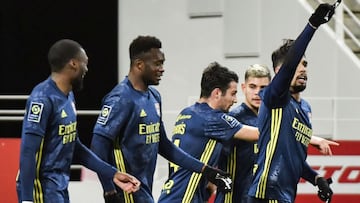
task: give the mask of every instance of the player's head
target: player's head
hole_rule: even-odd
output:
[[[260,90],[267,86],[270,82],[271,80],[271,76],[270,71],[267,66],[258,64],[253,64],[248,67],[245,72],[245,76],[244,81],[241,85],[243,93],[245,96],[245,104],[251,109],[255,112],[257,112],[259,107],[261,103],[261,100],[259,94]]]
[[[297,93],[301,92],[305,90],[308,77],[307,74],[307,70],[306,68],[308,63],[305,58],[305,56],[303,56],[303,57],[298,65],[290,86],[290,92],[293,93]],[[281,66],[284,62],[287,54],[294,43],[294,40],[289,39],[285,39],[283,45],[272,53],[272,58],[273,66],[275,74],[279,71]]]
[[[162,75],[164,71],[163,65],[165,60],[164,53],[160,50],[162,47],[161,41],[155,37],[151,36],[139,36],[133,40],[129,47],[129,50],[131,71],[135,73],[139,76],[146,86],[151,85],[158,85]]]
[[[48,60],[51,68],[51,72],[55,73],[59,73],[66,74],[70,78],[72,89],[77,90],[82,89],[83,85],[83,79],[85,75],[88,70],[87,66],[88,62],[88,58],[85,51],[80,44],[72,40],[68,39],[62,39],[53,44],[49,50],[48,55]]]
[[[236,94],[237,94],[238,77],[236,73],[223,66],[216,62],[213,62],[204,70],[202,75],[201,82],[201,93],[200,98],[212,98],[215,104],[216,108],[224,111],[228,112],[230,108],[233,104],[237,102]]]

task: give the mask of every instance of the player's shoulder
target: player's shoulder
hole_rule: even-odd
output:
[[[104,102],[114,102],[128,100],[130,101],[134,92],[126,83],[120,82],[122,83],[117,84],[113,89],[104,96],[103,101]]]
[[[247,109],[245,104],[243,103],[233,108],[229,113],[229,115],[236,117],[236,116],[240,116],[246,113]]]
[[[304,105],[310,107],[311,106],[309,102],[306,100],[302,98],[300,99],[302,100],[300,100],[303,106]]]
[[[161,95],[159,91],[154,87],[153,86],[149,86],[148,88],[151,93],[152,94],[158,99],[160,100],[161,99]]]
[[[301,108],[306,111],[311,112],[312,111],[311,106],[309,102],[303,99],[301,99],[300,102]]]
[[[45,80],[36,85],[32,90],[30,95],[29,98],[32,99],[36,100],[37,99],[47,99],[51,98],[55,94],[57,94],[56,90],[54,87],[55,83],[49,78]]]

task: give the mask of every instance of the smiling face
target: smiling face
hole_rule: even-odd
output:
[[[84,49],[80,49],[79,55],[76,58],[72,59],[72,62],[75,70],[73,78],[71,82],[73,90],[78,91],[82,89],[83,87],[83,81],[86,74],[88,70],[87,66],[88,64],[88,58]]]
[[[153,47],[145,56],[143,60],[144,64],[144,69],[142,74],[142,78],[144,82],[147,86],[150,85],[159,85],[159,83],[163,74],[164,70],[164,69],[163,65],[165,60],[163,52],[159,51],[161,50]]]

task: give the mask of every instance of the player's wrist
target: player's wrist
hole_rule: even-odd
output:
[[[203,173],[206,167],[206,164],[204,164],[201,170],[201,173]]]
[[[313,28],[315,31],[318,27],[315,26],[310,23],[312,22],[308,22],[309,26]]]

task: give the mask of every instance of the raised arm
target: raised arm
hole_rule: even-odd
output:
[[[268,107],[279,106],[283,105],[287,100],[289,93],[290,84],[298,65],[300,61],[304,55],[306,49],[315,31],[315,29],[309,24],[307,24],[303,31],[297,38],[287,54],[284,62],[281,66],[279,72],[276,74],[264,93],[264,97],[263,101]],[[279,103],[272,103],[277,102]]]

